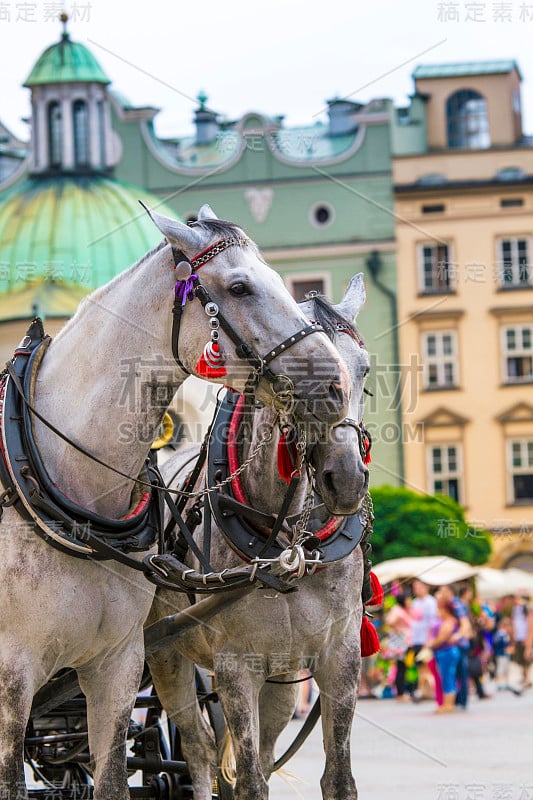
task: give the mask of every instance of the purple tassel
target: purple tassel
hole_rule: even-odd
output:
[[[194,281],[199,277],[193,273],[185,280],[178,281],[175,286],[175,299],[180,300],[183,308],[187,301],[193,299]]]

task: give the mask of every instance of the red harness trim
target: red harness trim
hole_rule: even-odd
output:
[[[244,404],[244,397],[242,394],[236,403],[229,428],[227,440],[228,462],[229,470],[231,474],[239,468],[238,449],[237,438],[243,412]],[[233,493],[236,500],[246,505],[246,497],[245,497],[240,476],[235,476],[231,483]]]
[[[151,495],[149,491],[142,494],[142,495],[137,505],[130,513],[125,516],[120,518],[122,520],[127,520],[136,516],[142,513],[150,502]]]
[[[221,239],[210,245],[200,252],[198,253],[190,260],[191,266],[194,266],[194,269],[199,269],[204,264],[199,264],[195,267],[193,263],[200,259],[207,254],[212,250],[225,241],[225,239]]]
[[[340,526],[344,521],[345,517],[339,517],[333,516],[320,530],[313,534],[315,536],[321,540],[319,541],[324,541],[336,532]]]
[[[239,467],[238,448],[237,437],[242,418],[244,406],[244,396],[241,395],[238,400],[232,416],[228,431],[227,441],[228,463],[230,474],[236,471]],[[312,534],[322,541],[324,541],[334,534],[344,521],[345,517],[340,517],[332,516],[326,524],[318,531]],[[247,500],[244,493],[240,476],[232,478],[231,485],[235,499],[243,504],[247,504]],[[268,535],[269,530],[265,528],[260,528],[261,532]]]

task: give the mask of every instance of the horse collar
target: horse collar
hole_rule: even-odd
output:
[[[94,559],[100,557],[93,547],[99,543],[120,553],[149,550],[154,544],[160,531],[160,508],[156,490],[142,493],[127,516],[117,520],[105,518],[76,504],[55,485],[48,474],[35,440],[31,412],[23,398],[31,399],[38,369],[52,338],[45,336],[41,320],[36,318],[31,324],[26,335],[16,350],[12,362],[0,378],[0,478],[8,496],[6,505],[13,504],[22,517],[30,523],[34,531],[53,546],[71,555]],[[144,471],[143,477],[156,487],[161,481],[159,474],[151,464]]]
[[[275,518],[244,504],[242,494],[230,480],[222,487],[208,495],[211,512],[216,523],[230,547],[244,560],[253,561],[262,550]],[[206,480],[208,486],[225,482],[232,472],[233,460],[230,456],[228,442],[231,438],[232,420],[242,396],[234,392],[228,392],[218,408],[208,441],[207,468]],[[317,546],[320,556],[320,565],[324,566],[345,559],[360,542],[365,531],[367,522],[363,511],[346,517],[332,517],[312,536],[320,541]],[[266,558],[278,558],[287,546],[275,541]]]

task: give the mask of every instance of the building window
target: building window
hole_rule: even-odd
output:
[[[470,90],[459,90],[450,96],[446,103],[447,139],[449,148],[469,148],[473,149],[490,147],[490,137],[487,104],[486,99],[476,91]]]
[[[530,263],[530,239],[526,237],[514,237],[507,239],[502,239],[498,241],[498,279],[502,288],[516,288],[531,286],[532,275],[532,271]]]
[[[500,201],[500,208],[522,207],[524,204],[524,198],[501,198]]]
[[[106,163],[106,146],[105,123],[105,113],[104,102],[101,100],[97,100],[97,108],[99,140],[99,158],[101,167],[105,169]]]
[[[453,291],[454,283],[454,265],[450,263],[449,256],[449,248],[448,244],[428,244],[419,246],[420,285],[422,293],[449,293]]]
[[[509,482],[511,502],[516,503],[533,503],[533,438],[512,439],[508,443]]]
[[[447,495],[458,502],[461,502],[461,496],[460,477],[461,473],[460,456],[460,446],[456,444],[432,446],[428,447],[428,481],[429,491],[435,494],[442,494]]]
[[[329,273],[323,272],[303,273],[298,273],[286,274],[284,278],[287,287],[297,302],[301,302],[306,299],[305,295],[311,291],[315,291],[328,297],[331,297],[331,279]]]
[[[325,294],[324,289],[324,281],[320,279],[308,279],[310,280],[292,281],[291,286],[291,291],[297,302],[305,301],[305,295],[311,291],[315,291],[321,294]]]
[[[523,324],[516,324],[512,326],[503,326],[502,331],[503,377],[503,382],[509,384],[533,382],[533,325]]]
[[[428,204],[422,205],[422,213],[425,214],[437,213],[441,213],[445,211],[445,205],[441,203],[436,204]]]
[[[73,121],[74,143],[74,163],[76,167],[88,167],[90,162],[89,155],[89,125],[87,104],[82,100],[76,100],[73,105]]]
[[[60,168],[62,161],[62,121],[60,103],[53,101],[48,106],[48,132],[49,154],[49,166],[52,168]]]
[[[426,389],[440,389],[458,387],[458,352],[456,331],[449,330],[447,331],[429,332],[422,334],[422,346],[424,373],[424,385]]]

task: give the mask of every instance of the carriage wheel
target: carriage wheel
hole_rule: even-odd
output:
[[[29,723],[24,748],[24,761],[31,771],[35,781],[44,785],[45,789],[35,788],[29,790],[29,797],[38,797],[44,793],[58,798],[71,796],[88,797],[90,792],[91,775],[89,765],[85,703],[84,698],[76,697],[69,703],[64,704],[56,713],[52,712],[41,718],[32,718]]]

